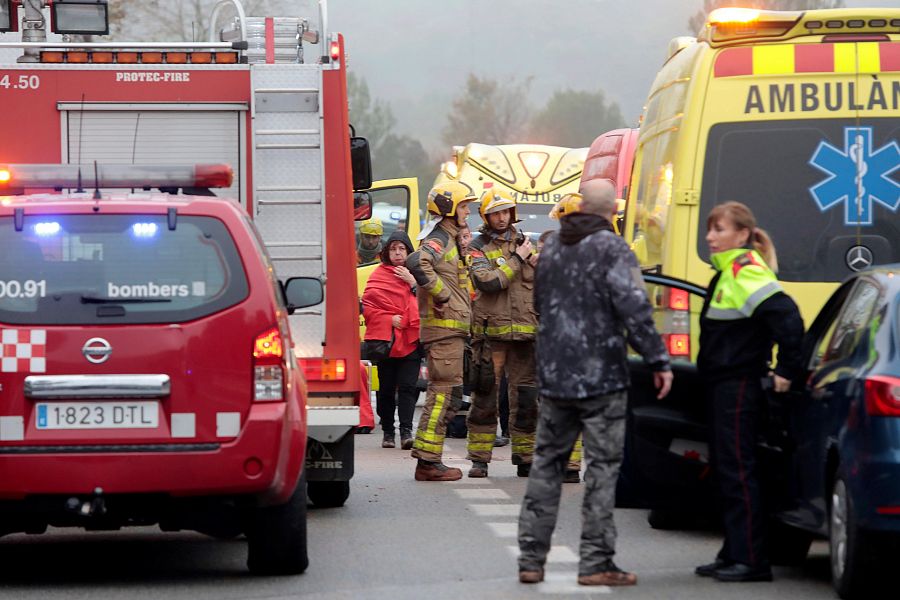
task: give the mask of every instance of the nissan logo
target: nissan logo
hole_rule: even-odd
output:
[[[861,245],[856,245],[849,249],[845,257],[847,265],[850,269],[856,272],[861,271],[872,265],[874,261],[874,257],[872,252],[868,247]]]
[[[108,360],[112,352],[112,347],[108,341],[102,338],[96,337],[88,340],[82,348],[82,353],[88,361],[94,364],[101,364]]]

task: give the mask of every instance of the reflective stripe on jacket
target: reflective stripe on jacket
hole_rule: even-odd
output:
[[[471,319],[471,305],[468,274],[464,263],[460,256],[456,241],[459,229],[453,218],[443,218],[425,238],[417,251],[409,255],[406,265],[415,278],[418,286],[417,297],[421,325],[420,338],[424,344],[451,337],[465,337],[469,335]]]
[[[718,271],[710,283],[700,318],[700,342],[697,363],[698,369],[706,382],[742,377],[762,377],[770,370],[773,342],[779,346],[775,373],[787,379],[794,379],[802,373],[803,323],[796,305],[781,289],[773,273],[756,252],[741,249],[712,254],[711,261]]]
[[[738,248],[711,255],[710,259],[715,269],[721,273],[709,304],[706,317],[712,320],[734,320],[748,318],[761,303],[782,289],[775,275],[756,251]]]
[[[499,235],[492,231],[480,234],[471,244],[469,250],[471,279],[477,291],[473,305],[473,334],[477,336],[485,335],[490,338],[511,341],[534,340],[537,332],[537,316],[533,300],[534,280],[534,268],[516,254],[516,229],[510,226],[509,232]]]

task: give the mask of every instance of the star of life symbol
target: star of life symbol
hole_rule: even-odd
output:
[[[0,372],[9,373],[23,372],[28,373],[42,373],[46,371],[46,330],[29,330],[3,329],[0,334]]]
[[[900,147],[895,140],[872,152],[872,127],[845,127],[844,151],[824,141],[820,142],[809,164],[826,173],[829,177],[809,190],[822,213],[843,202],[845,209],[844,224],[850,226],[873,225],[873,209],[876,202],[895,212],[900,206],[900,184],[890,176],[900,167]]]

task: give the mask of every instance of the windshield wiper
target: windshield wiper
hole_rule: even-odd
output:
[[[168,303],[172,301],[171,299],[163,298],[112,298],[82,295],[80,299],[83,304],[133,304],[156,303]]]

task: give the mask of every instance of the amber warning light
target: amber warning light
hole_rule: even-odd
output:
[[[116,165],[90,164],[80,165],[31,164],[27,165],[9,165],[0,167],[0,187],[21,189],[50,188],[149,188],[229,188],[233,181],[233,172],[230,166],[225,164],[169,165]]]

